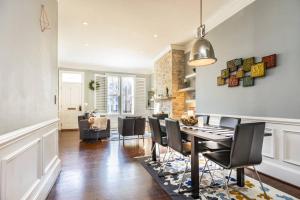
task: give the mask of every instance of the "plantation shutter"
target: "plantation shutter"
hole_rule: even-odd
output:
[[[146,113],[146,79],[144,78],[137,78],[139,77],[135,78],[135,105],[134,112],[135,110],[135,115],[145,115]]]
[[[106,76],[104,75],[100,75],[96,74],[95,77],[95,83],[99,85],[99,87],[95,87],[95,109],[100,113],[106,114],[107,112],[107,85]]]

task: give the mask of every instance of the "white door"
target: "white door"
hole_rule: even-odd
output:
[[[73,72],[61,71],[60,74],[60,121],[61,129],[77,129],[78,127],[78,115],[82,114],[83,110],[83,73],[77,72]]]

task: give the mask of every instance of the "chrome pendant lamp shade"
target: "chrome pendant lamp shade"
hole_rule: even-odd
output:
[[[211,44],[208,40],[204,38],[205,34],[205,25],[202,24],[202,0],[200,0],[200,12],[201,10],[200,19],[201,26],[198,28],[198,35],[197,39],[194,43],[190,53],[190,57],[188,63],[191,66],[197,67],[209,65],[215,63],[217,60],[214,53],[214,50]]]

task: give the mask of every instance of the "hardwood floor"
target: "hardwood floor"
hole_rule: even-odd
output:
[[[146,199],[166,200],[171,199],[160,187],[139,163],[134,160],[134,157],[148,155],[150,155],[151,143],[151,139],[145,139],[144,146],[142,140],[125,140],[125,147],[120,141],[104,141],[90,144],[88,143],[80,142],[78,131],[66,131],[61,133],[59,138],[60,156],[62,163],[62,170],[56,182],[48,196],[47,200],[98,200],[131,199],[129,200],[139,199],[148,200]],[[281,190],[294,196],[300,199],[300,189],[296,187],[283,183],[267,176],[262,175],[263,182]],[[246,174],[253,177],[252,171],[246,169]]]
[[[122,142],[116,141],[104,141],[91,144],[80,142],[79,137],[79,133],[76,131],[68,132],[60,133],[59,141],[60,153],[60,157],[62,161],[62,170],[59,177],[48,196],[48,200],[96,200],[104,200],[121,199],[126,200],[141,199],[145,200],[149,199],[166,200],[170,199],[168,196],[142,166],[133,159],[133,157],[142,156],[146,154],[150,154],[151,144],[150,140],[145,140],[144,147],[142,140],[126,140],[124,148]]]

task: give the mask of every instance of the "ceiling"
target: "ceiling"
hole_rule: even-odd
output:
[[[183,45],[192,39],[199,24],[199,0],[59,0],[59,66],[61,67],[108,71],[144,73],[150,73],[153,67],[154,61],[160,53],[164,50],[171,44],[178,44]],[[211,27],[215,24],[221,23],[223,19],[230,17],[236,11],[231,8],[239,2],[245,2],[245,0],[203,0],[203,8],[204,22],[211,23],[206,25]],[[230,16],[222,11],[233,12]]]

